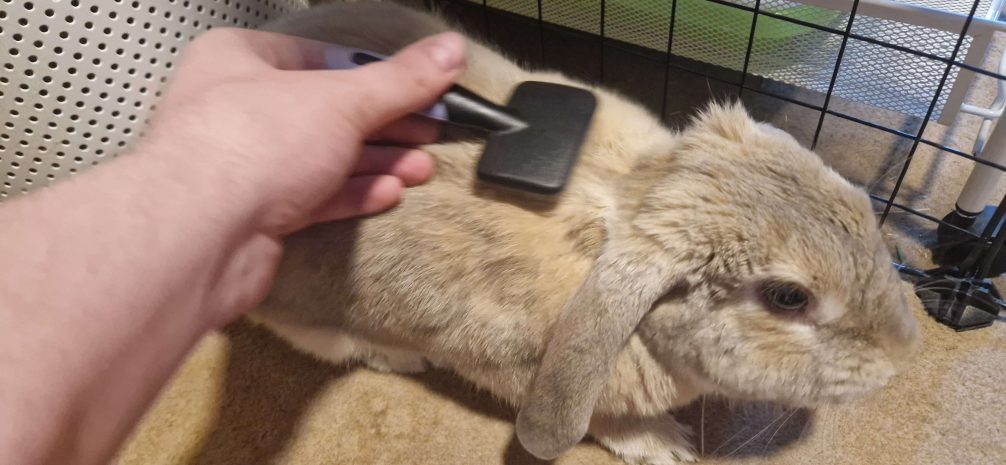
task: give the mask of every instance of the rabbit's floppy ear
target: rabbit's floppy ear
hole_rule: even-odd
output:
[[[673,285],[668,264],[650,250],[616,251],[608,248],[599,257],[585,280],[566,306],[555,325],[540,366],[523,400],[516,422],[517,437],[524,448],[540,459],[553,459],[579,442],[586,434],[595,404],[607,382],[618,356],[639,322],[657,299]]]

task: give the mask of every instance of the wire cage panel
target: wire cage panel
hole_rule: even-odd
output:
[[[49,1],[0,0],[0,42],[5,53],[0,66],[0,122],[0,197],[18,195],[66,177],[119,154],[141,131],[160,94],[160,89],[172,72],[178,52],[199,32],[217,26],[255,26],[286,11],[306,6],[302,0],[109,0],[100,2],[75,0]]]
[[[971,0],[894,0],[900,3],[915,5],[952,13],[964,16],[968,15],[973,4]],[[977,11],[978,15],[982,15],[982,13],[988,11],[993,4],[993,0],[981,0],[978,5]]]
[[[537,17],[538,11],[537,0],[487,0],[486,6],[528,17]]]
[[[946,65],[938,61],[860,41],[849,41],[833,94],[851,100],[917,117],[924,117],[932,100]],[[950,75],[940,95],[932,118],[936,119],[945,105],[957,73],[955,69]],[[815,85],[812,89],[826,92],[828,87]]]
[[[924,117],[945,68],[945,64],[875,44],[853,40],[849,45],[850,51],[849,60],[843,63],[843,84],[836,88],[836,94],[842,97],[919,117]],[[922,52],[946,58],[952,54],[960,31],[950,32],[864,16],[856,19],[852,32]],[[937,119],[944,110],[949,95],[958,77],[959,69],[954,66],[945,84],[945,91],[941,94],[932,118]],[[972,37],[965,37],[958,56],[966,55],[973,41]],[[859,80],[876,84],[872,88],[849,82]]]
[[[553,1],[542,2],[541,6],[542,20],[551,23],[594,34],[601,34],[601,23],[598,19],[602,13],[601,2],[585,2],[577,0],[557,0]]]
[[[722,2],[706,0],[614,0],[598,1],[568,0],[543,0],[540,4],[543,21],[593,34],[602,34],[606,38],[662,52],[670,50],[673,55],[737,71],[743,71],[755,0],[733,0]],[[839,97],[917,117],[926,116],[937,81],[942,77],[943,65],[918,54],[905,53],[874,43],[852,40],[833,94]],[[757,22],[748,70],[749,74],[823,93],[828,91],[842,37],[837,34],[761,15]],[[955,46],[959,30],[948,31],[859,14],[853,23],[852,33],[882,42],[897,45],[947,59]],[[764,0],[758,6],[760,11],[772,13],[833,30],[845,30],[849,20],[849,12],[804,3],[782,0]],[[487,6],[537,19],[539,2],[534,0],[499,0],[484,3]],[[970,9],[972,3],[946,0],[911,0],[904,3],[961,15],[960,26]],[[931,118],[940,119],[959,73],[959,69],[953,68]],[[973,39],[966,37],[959,54],[965,57]],[[982,0],[977,10],[982,13],[991,7],[992,0]],[[484,4],[478,0],[468,0],[473,3]],[[841,1],[831,8],[840,8]]]

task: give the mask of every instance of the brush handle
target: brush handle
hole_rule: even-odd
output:
[[[527,125],[509,110],[482,97],[459,85],[453,85],[443,94],[438,102],[418,114],[441,121],[479,128],[492,132],[521,129]],[[330,44],[325,51],[326,68],[343,70],[356,68],[370,63],[385,60],[386,56],[360,49],[334,44]]]

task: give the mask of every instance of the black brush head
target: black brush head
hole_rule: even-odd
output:
[[[520,84],[515,90],[506,106],[508,110],[526,124],[513,129],[493,132],[488,136],[484,152],[477,166],[478,177],[482,180],[512,188],[543,194],[557,194],[563,189],[577,160],[583,143],[590,128],[596,106],[596,97],[588,90],[558,84],[532,81]]]

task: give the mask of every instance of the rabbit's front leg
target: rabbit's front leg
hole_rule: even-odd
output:
[[[379,372],[410,373],[417,373],[425,371],[427,367],[426,361],[422,355],[414,352],[372,343],[350,335],[336,328],[274,322],[253,317],[252,320],[267,326],[298,350],[330,363],[338,365],[353,361],[360,361],[370,368]]]
[[[407,350],[392,348],[380,345],[358,342],[362,350],[359,359],[363,361],[368,367],[379,372],[409,374],[420,373],[426,371],[427,367],[427,363],[422,355]]]
[[[693,446],[688,438],[691,434],[691,428],[681,424],[670,414],[651,417],[612,417],[596,418],[591,422],[590,433],[598,442],[631,465],[676,465],[697,460]]]

